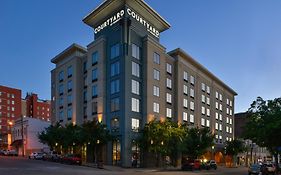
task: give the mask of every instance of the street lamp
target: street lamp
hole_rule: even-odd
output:
[[[214,155],[214,150],[215,148],[214,144],[211,148],[212,150],[212,159],[213,161],[215,156]]]

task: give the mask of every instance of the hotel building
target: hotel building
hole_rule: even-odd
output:
[[[159,42],[161,32],[169,29],[170,24],[142,0],[106,0],[82,20],[94,30],[94,41],[86,47],[74,44],[66,49],[51,60],[56,66],[51,72],[52,114],[52,122],[81,124],[85,121],[95,118],[106,124],[116,139],[107,145],[107,149],[104,161],[108,164],[130,167],[133,155],[140,154],[139,146],[134,142],[139,137],[139,132],[145,124],[153,119],[162,120],[167,118],[180,123],[186,123],[191,127],[208,127],[215,134],[216,150],[218,150],[215,157],[217,161],[221,161],[223,142],[234,139],[234,123],[233,116],[235,91],[233,90],[185,52],[179,48],[169,52]]]

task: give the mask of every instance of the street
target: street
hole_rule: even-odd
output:
[[[4,157],[0,156],[0,175],[63,175],[94,175],[92,174],[101,175],[128,175],[132,174],[136,175],[141,174],[153,175],[151,174],[160,175],[182,175],[180,174],[189,175],[247,175],[247,168],[229,168],[219,167],[218,170],[202,171],[196,171],[192,172],[186,171],[169,171],[149,169],[127,169],[116,167],[109,166],[105,166],[105,169],[99,169],[88,167],[71,165],[67,165],[58,163],[41,161],[42,160],[30,160],[20,157]]]

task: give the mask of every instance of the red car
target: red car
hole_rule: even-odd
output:
[[[82,164],[82,160],[80,155],[74,154],[66,154],[66,155],[62,157],[62,163],[71,164],[75,164],[80,165]]]
[[[186,159],[182,161],[182,170],[192,170],[190,171],[196,170],[200,170],[201,168],[201,161],[198,159],[193,160],[191,159]]]

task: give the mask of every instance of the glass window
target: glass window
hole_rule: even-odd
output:
[[[166,108],[166,115],[168,118],[172,118],[172,109],[168,108]]]
[[[192,76],[190,76],[190,82],[193,86],[195,83],[195,78]]]
[[[117,118],[115,118],[111,120],[111,128],[117,129],[118,127],[119,129],[119,119]]]
[[[191,88],[190,91],[190,96],[194,98],[194,89]]]
[[[120,74],[120,65],[119,60],[118,62],[112,63],[111,66],[111,76],[115,76]]]
[[[140,106],[139,108],[140,103],[139,105],[139,99],[133,98],[132,99],[132,111],[135,112],[140,112]]]
[[[154,52],[154,63],[159,64],[160,64],[160,55]]]
[[[120,99],[118,98],[113,98],[115,99],[111,99],[111,112],[119,111],[120,109]]]
[[[85,91],[84,90],[83,95],[84,102],[87,102],[87,91]]]
[[[59,113],[59,120],[62,121],[63,121],[64,117],[64,113],[65,112],[61,111]]]
[[[60,99],[59,97],[59,106],[63,106],[64,104],[64,100],[62,96]]]
[[[202,83],[201,86],[202,91],[205,91],[206,86],[204,85],[206,84]]]
[[[119,92],[120,90],[120,82],[118,78],[117,80],[111,81],[111,94],[114,94]]]
[[[201,126],[205,126],[205,119],[203,118],[201,118]]]
[[[222,100],[222,94],[219,94],[219,98],[221,102]]]
[[[206,119],[206,126],[209,127],[210,127],[210,121]]]
[[[134,62],[132,62],[132,75],[137,76],[135,77],[140,77],[140,68],[139,64],[138,64]]]
[[[60,86],[59,84],[59,94],[63,94],[64,92],[64,87],[62,83]]]
[[[137,59],[140,59],[140,47],[134,44],[132,44],[132,56]]]
[[[208,105],[210,105],[210,98],[208,97],[206,98],[207,104]]]
[[[215,129],[218,130],[219,128],[219,127],[218,123],[215,123]]]
[[[216,109],[219,109],[219,105],[217,101],[215,104],[216,104]]]
[[[166,69],[167,73],[172,74],[172,65],[168,63],[166,63]]]
[[[204,116],[205,114],[205,107],[203,105],[201,108],[201,112]]]
[[[140,122],[139,124],[139,119],[132,118],[132,130],[134,131],[138,131],[139,130]]]
[[[72,89],[72,81],[70,81],[72,80],[68,81],[67,86],[68,91],[71,91]]]
[[[219,118],[221,122],[222,120],[222,114],[219,114]]]
[[[226,102],[226,104],[229,105],[229,99],[227,97]]]
[[[184,81],[188,81],[188,74],[185,70],[183,76],[184,77]]]
[[[192,100],[190,103],[190,109],[194,111],[194,102]]]
[[[93,85],[92,88],[92,97],[97,97],[98,95],[98,86],[97,85]]]
[[[232,109],[230,109],[230,115],[234,114],[232,113]]]
[[[167,88],[172,89],[172,80],[168,78],[166,80]]]
[[[216,99],[220,98],[219,97],[219,94],[216,90]]]
[[[201,99],[202,103],[205,103],[205,95],[201,95]]]
[[[93,69],[92,72],[92,81],[94,81],[98,79],[98,69],[96,68],[97,69]]]
[[[159,113],[160,110],[159,103],[155,103],[154,101],[153,106],[153,110],[155,113]]]
[[[68,78],[69,77],[71,77],[73,73],[73,69],[72,66],[69,66],[67,69]]]
[[[188,95],[188,86],[187,85],[183,85],[183,91],[185,95]]]
[[[158,70],[154,69],[154,71],[153,76],[155,80],[160,80],[160,72]]]
[[[208,108],[206,109],[207,113],[207,116],[210,117],[210,109]]]
[[[132,80],[132,92],[133,94],[140,95],[140,92],[139,87],[140,89],[139,82],[138,81]]]
[[[207,93],[210,94],[210,88],[211,87],[207,86]]]
[[[153,95],[159,97],[160,95],[160,91],[159,87],[155,86],[153,86]]]
[[[166,93],[166,102],[171,104],[172,102],[172,95],[170,93]]]
[[[190,122],[193,123],[194,123],[194,115],[192,114],[190,114]]]
[[[67,98],[67,102],[68,104],[72,103],[72,95],[68,95]]]
[[[222,111],[222,104],[219,104],[220,111]]]
[[[232,125],[232,119],[230,117],[229,122],[229,124]]]
[[[97,62],[98,64],[99,56],[98,52],[94,52],[92,55],[92,65],[96,64]]]
[[[83,71],[86,72],[87,70],[87,62],[86,60],[83,64]]]
[[[185,112],[183,112],[183,121],[187,121],[188,120],[187,113]]]
[[[65,72],[61,71],[59,73],[59,81],[63,81],[64,79],[64,73]]]
[[[70,120],[72,119],[72,108],[68,108],[67,113],[67,119]]]
[[[222,124],[219,124],[219,130],[222,131]]]
[[[93,102],[92,105],[92,115],[96,115],[98,112],[98,102]]]
[[[118,57],[120,54],[120,44],[118,43],[114,45],[111,47],[111,59]]]
[[[230,99],[230,105],[232,108],[232,101]]]
[[[184,108],[188,108],[188,100],[184,98],[183,101],[183,106]]]

